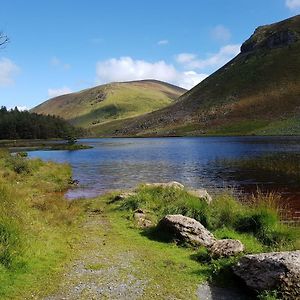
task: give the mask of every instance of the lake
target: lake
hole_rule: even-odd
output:
[[[78,180],[80,184],[77,188],[69,190],[66,195],[69,198],[93,197],[110,190],[131,188],[142,182],[157,182],[178,181],[189,187],[198,188],[203,187],[212,192],[225,188],[232,188],[238,191],[254,191],[258,187],[264,190],[273,190],[282,192],[286,198],[293,198],[293,206],[300,211],[300,183],[296,180],[288,177],[284,178],[275,173],[269,173],[264,176],[254,170],[239,170],[217,163],[223,159],[249,158],[274,153],[300,153],[300,137],[185,137],[181,138],[120,138],[80,139],[79,143],[90,145],[95,148],[78,151],[33,151],[29,153],[29,157],[38,157],[44,160],[52,160],[58,162],[67,162],[72,166],[74,179]]]

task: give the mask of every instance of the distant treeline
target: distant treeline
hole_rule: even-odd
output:
[[[61,138],[75,137],[83,135],[83,129],[76,128],[59,117],[47,115],[41,115],[27,111],[19,111],[17,108],[9,110],[3,105],[0,109],[0,139],[38,139]]]

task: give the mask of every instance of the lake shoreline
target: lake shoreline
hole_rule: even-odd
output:
[[[298,230],[279,224],[274,210],[264,204],[269,202],[262,201],[259,210],[266,211],[258,217],[274,216],[255,233],[250,229],[236,229],[247,219],[257,213],[259,207],[245,209],[229,195],[221,195],[213,198],[204,191],[188,191],[179,183],[141,185],[131,192],[108,193],[100,197],[70,201],[64,199],[62,192],[71,187],[71,170],[69,166],[20,156],[1,152],[0,163],[3,167],[0,179],[0,187],[8,192],[1,193],[2,201],[11,201],[11,195],[18,201],[12,202],[8,211],[1,212],[13,222],[20,242],[29,246],[12,248],[11,265],[4,265],[0,254],[0,272],[3,282],[0,292],[2,298],[24,299],[27,295],[34,298],[59,299],[72,295],[80,298],[113,296],[115,291],[124,295],[142,295],[146,298],[187,295],[190,299],[198,299],[203,291],[199,286],[207,281],[219,286],[226,285],[230,294],[238,287],[228,274],[228,268],[232,266],[240,256],[225,258],[210,258],[209,253],[203,247],[185,245],[173,240],[164,240],[156,229],[160,219],[170,213],[181,214],[200,222],[208,228],[217,239],[231,238],[240,240],[245,246],[245,253],[259,253],[265,251],[298,249],[298,240],[294,240],[291,230]],[[20,208],[24,213],[17,219],[13,217]],[[15,198],[16,188],[20,194]],[[42,283],[48,282],[47,289]],[[185,289],[180,285],[185,281]],[[270,247],[269,242],[276,243]],[[278,232],[281,240],[277,240]],[[288,233],[285,228],[290,228]],[[13,242],[10,247],[15,247]],[[9,222],[6,226],[12,226]]]

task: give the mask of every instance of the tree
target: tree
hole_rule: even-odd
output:
[[[5,46],[9,41],[9,39],[7,35],[6,35],[2,32],[0,32],[0,48],[6,47]]]

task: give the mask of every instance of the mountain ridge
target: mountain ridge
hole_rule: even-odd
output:
[[[162,109],[124,122],[121,128],[114,127],[110,128],[95,128],[95,134],[130,136],[174,135],[233,134],[300,134],[300,79],[300,15],[293,17],[280,22],[258,27],[249,39],[242,44],[240,53],[233,59],[192,89],[184,94],[174,103]]]

